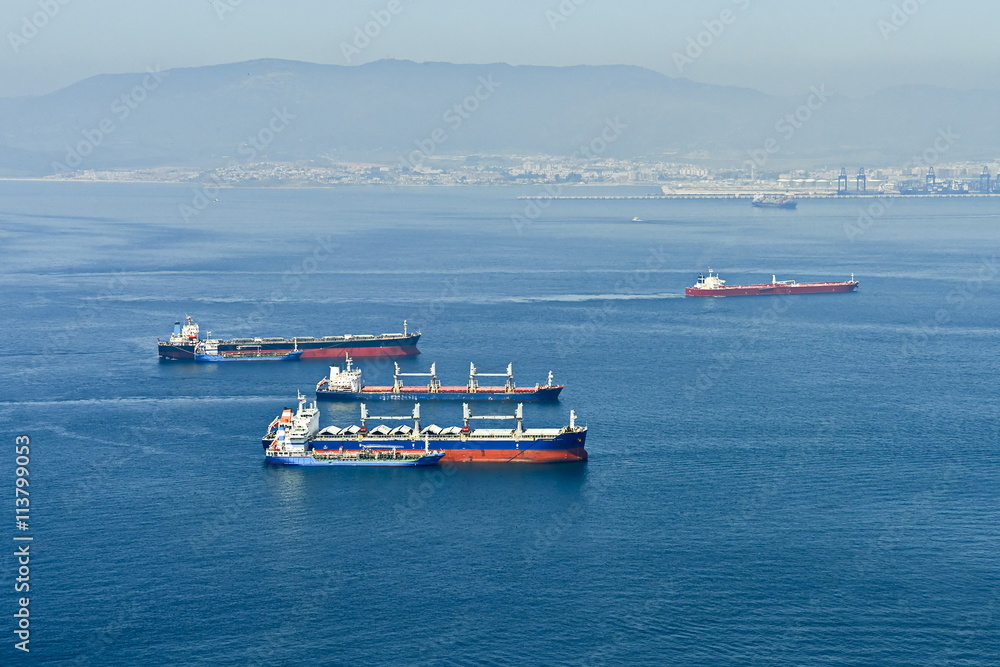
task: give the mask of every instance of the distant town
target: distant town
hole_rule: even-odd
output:
[[[395,163],[330,161],[326,164],[277,162],[233,163],[212,169],[173,167],[103,170],[88,169],[46,177],[42,180],[197,183],[221,187],[261,186],[282,187],[323,187],[345,185],[440,186],[479,185],[543,185],[551,195],[572,196],[586,191],[570,189],[586,186],[648,186],[648,196],[675,197],[738,197],[763,192],[787,193],[802,197],[845,195],[855,196],[925,194],[930,195],[1000,194],[1000,161],[985,163],[960,162],[927,166],[840,167],[770,173],[745,164],[737,168],[711,168],[688,163],[603,158],[587,160],[549,156],[437,156],[412,165],[403,159]]]

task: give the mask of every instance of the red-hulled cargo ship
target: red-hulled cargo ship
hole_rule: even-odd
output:
[[[557,401],[563,386],[553,384],[553,375],[550,370],[547,385],[537,384],[533,387],[518,387],[514,384],[512,363],[507,365],[506,373],[481,373],[474,364],[470,364],[470,376],[467,386],[442,386],[436,377],[436,364],[431,363],[430,373],[402,373],[398,363],[394,363],[395,369],[392,386],[369,386],[364,384],[361,369],[352,368],[352,359],[348,356],[346,370],[336,366],[330,366],[330,375],[320,380],[316,387],[316,398],[322,400],[451,400],[474,401],[492,400],[507,401]],[[479,386],[477,378],[482,376],[506,377],[505,386]],[[403,376],[425,376],[430,378],[427,386],[404,386]]]
[[[403,321],[403,333],[386,333],[378,335],[358,335],[346,334],[337,336],[280,338],[236,338],[225,340],[209,338],[201,339],[199,326],[188,316],[184,325],[175,321],[174,330],[167,342],[158,340],[158,353],[161,360],[195,360],[195,355],[206,346],[212,347],[220,354],[280,353],[302,352],[301,359],[319,358],[370,357],[403,356],[420,354],[417,344],[421,334],[408,332],[407,322]]]
[[[707,276],[700,274],[694,286],[685,288],[685,295],[700,297],[749,296],[818,293],[853,292],[857,290],[859,284],[852,273],[850,281],[834,282],[813,282],[799,283],[793,280],[778,281],[774,275],[770,283],[738,285],[729,285],[710,269]]]

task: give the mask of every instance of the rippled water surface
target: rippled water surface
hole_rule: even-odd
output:
[[[995,664],[1000,651],[1000,465],[997,399],[1000,203],[980,200],[898,201],[859,234],[857,201],[802,201],[798,211],[758,211],[741,202],[621,200],[556,201],[519,227],[527,203],[512,189],[229,190],[187,222],[179,210],[194,194],[188,185],[1,183],[2,305],[8,315],[0,355],[0,408],[9,444],[0,471],[11,482],[13,437],[22,432],[32,436],[32,659],[100,664],[711,664]],[[324,362],[202,365],[157,362],[155,345],[185,313],[219,336],[321,335],[399,331],[403,319],[422,331],[421,356],[400,362],[411,373],[436,363],[442,382],[463,385],[469,362],[496,372],[512,361],[520,384],[542,382],[550,369],[565,387],[560,405],[525,407],[528,426],[561,426],[572,408],[589,427],[587,464],[366,470],[266,468],[261,459],[260,436],[273,416],[327,372]],[[683,287],[711,265],[731,283],[778,279],[861,280],[857,294],[731,299],[683,299]],[[459,405],[425,405],[425,421],[451,426],[461,418]],[[323,424],[356,422],[356,405],[327,406]],[[370,383],[391,380],[389,364],[362,362]],[[4,608],[14,609],[14,595],[5,583]],[[9,632],[0,655],[13,655]]]

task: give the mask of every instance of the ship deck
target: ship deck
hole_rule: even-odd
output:
[[[831,281],[827,282],[784,282],[755,284],[733,285],[726,285],[716,288],[691,288],[694,289],[709,289],[721,291],[739,289],[767,289],[781,287],[814,287],[837,286],[843,286],[858,285],[857,281]]]
[[[545,386],[535,387],[516,387],[512,391],[508,392],[506,388],[502,386],[488,387],[482,386],[478,387],[476,391],[470,391],[468,387],[450,386],[444,386],[440,387],[435,391],[431,391],[427,386],[419,387],[414,387],[402,387],[398,393],[498,393],[502,394],[506,393],[525,394],[536,392],[540,390],[551,389],[556,389],[556,386],[550,387]],[[362,388],[361,393],[397,393],[392,386],[366,386]]]
[[[565,433],[580,433],[585,432],[586,428],[578,428],[574,431],[569,431],[562,428],[557,429],[525,429],[516,435],[514,430],[508,429],[476,429],[468,434],[438,434],[428,433],[412,434],[382,435],[369,433],[365,434],[317,435],[308,439],[310,443],[321,443],[327,441],[355,441],[375,444],[380,443],[403,442],[421,442],[426,439],[438,442],[443,441],[457,441],[462,442],[480,440],[516,440],[520,441],[552,439]]]

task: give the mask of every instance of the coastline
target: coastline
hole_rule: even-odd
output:
[[[35,177],[0,176],[0,182],[81,183],[95,184],[102,183],[150,185],[190,185],[203,188],[209,182],[212,188],[232,190],[243,189],[273,189],[277,190],[312,189],[332,189],[348,187],[386,187],[393,188],[462,187],[517,188],[536,187],[546,189],[546,194],[516,196],[518,200],[722,200],[751,199],[761,192],[781,192],[797,199],[879,199],[894,198],[915,199],[1000,198],[1000,192],[928,193],[905,194],[897,192],[876,191],[839,193],[835,191],[801,191],[772,183],[763,183],[755,189],[711,190],[692,190],[680,192],[640,194],[561,194],[563,189],[584,190],[606,190],[663,187],[659,185],[643,183],[590,183],[576,184],[472,182],[457,183],[425,182],[412,183],[356,182],[343,182],[325,183],[314,181],[299,181],[262,183],[249,181],[224,183],[211,178],[197,179],[164,179],[59,177],[55,176]],[[555,189],[559,189],[558,195],[550,192]]]

